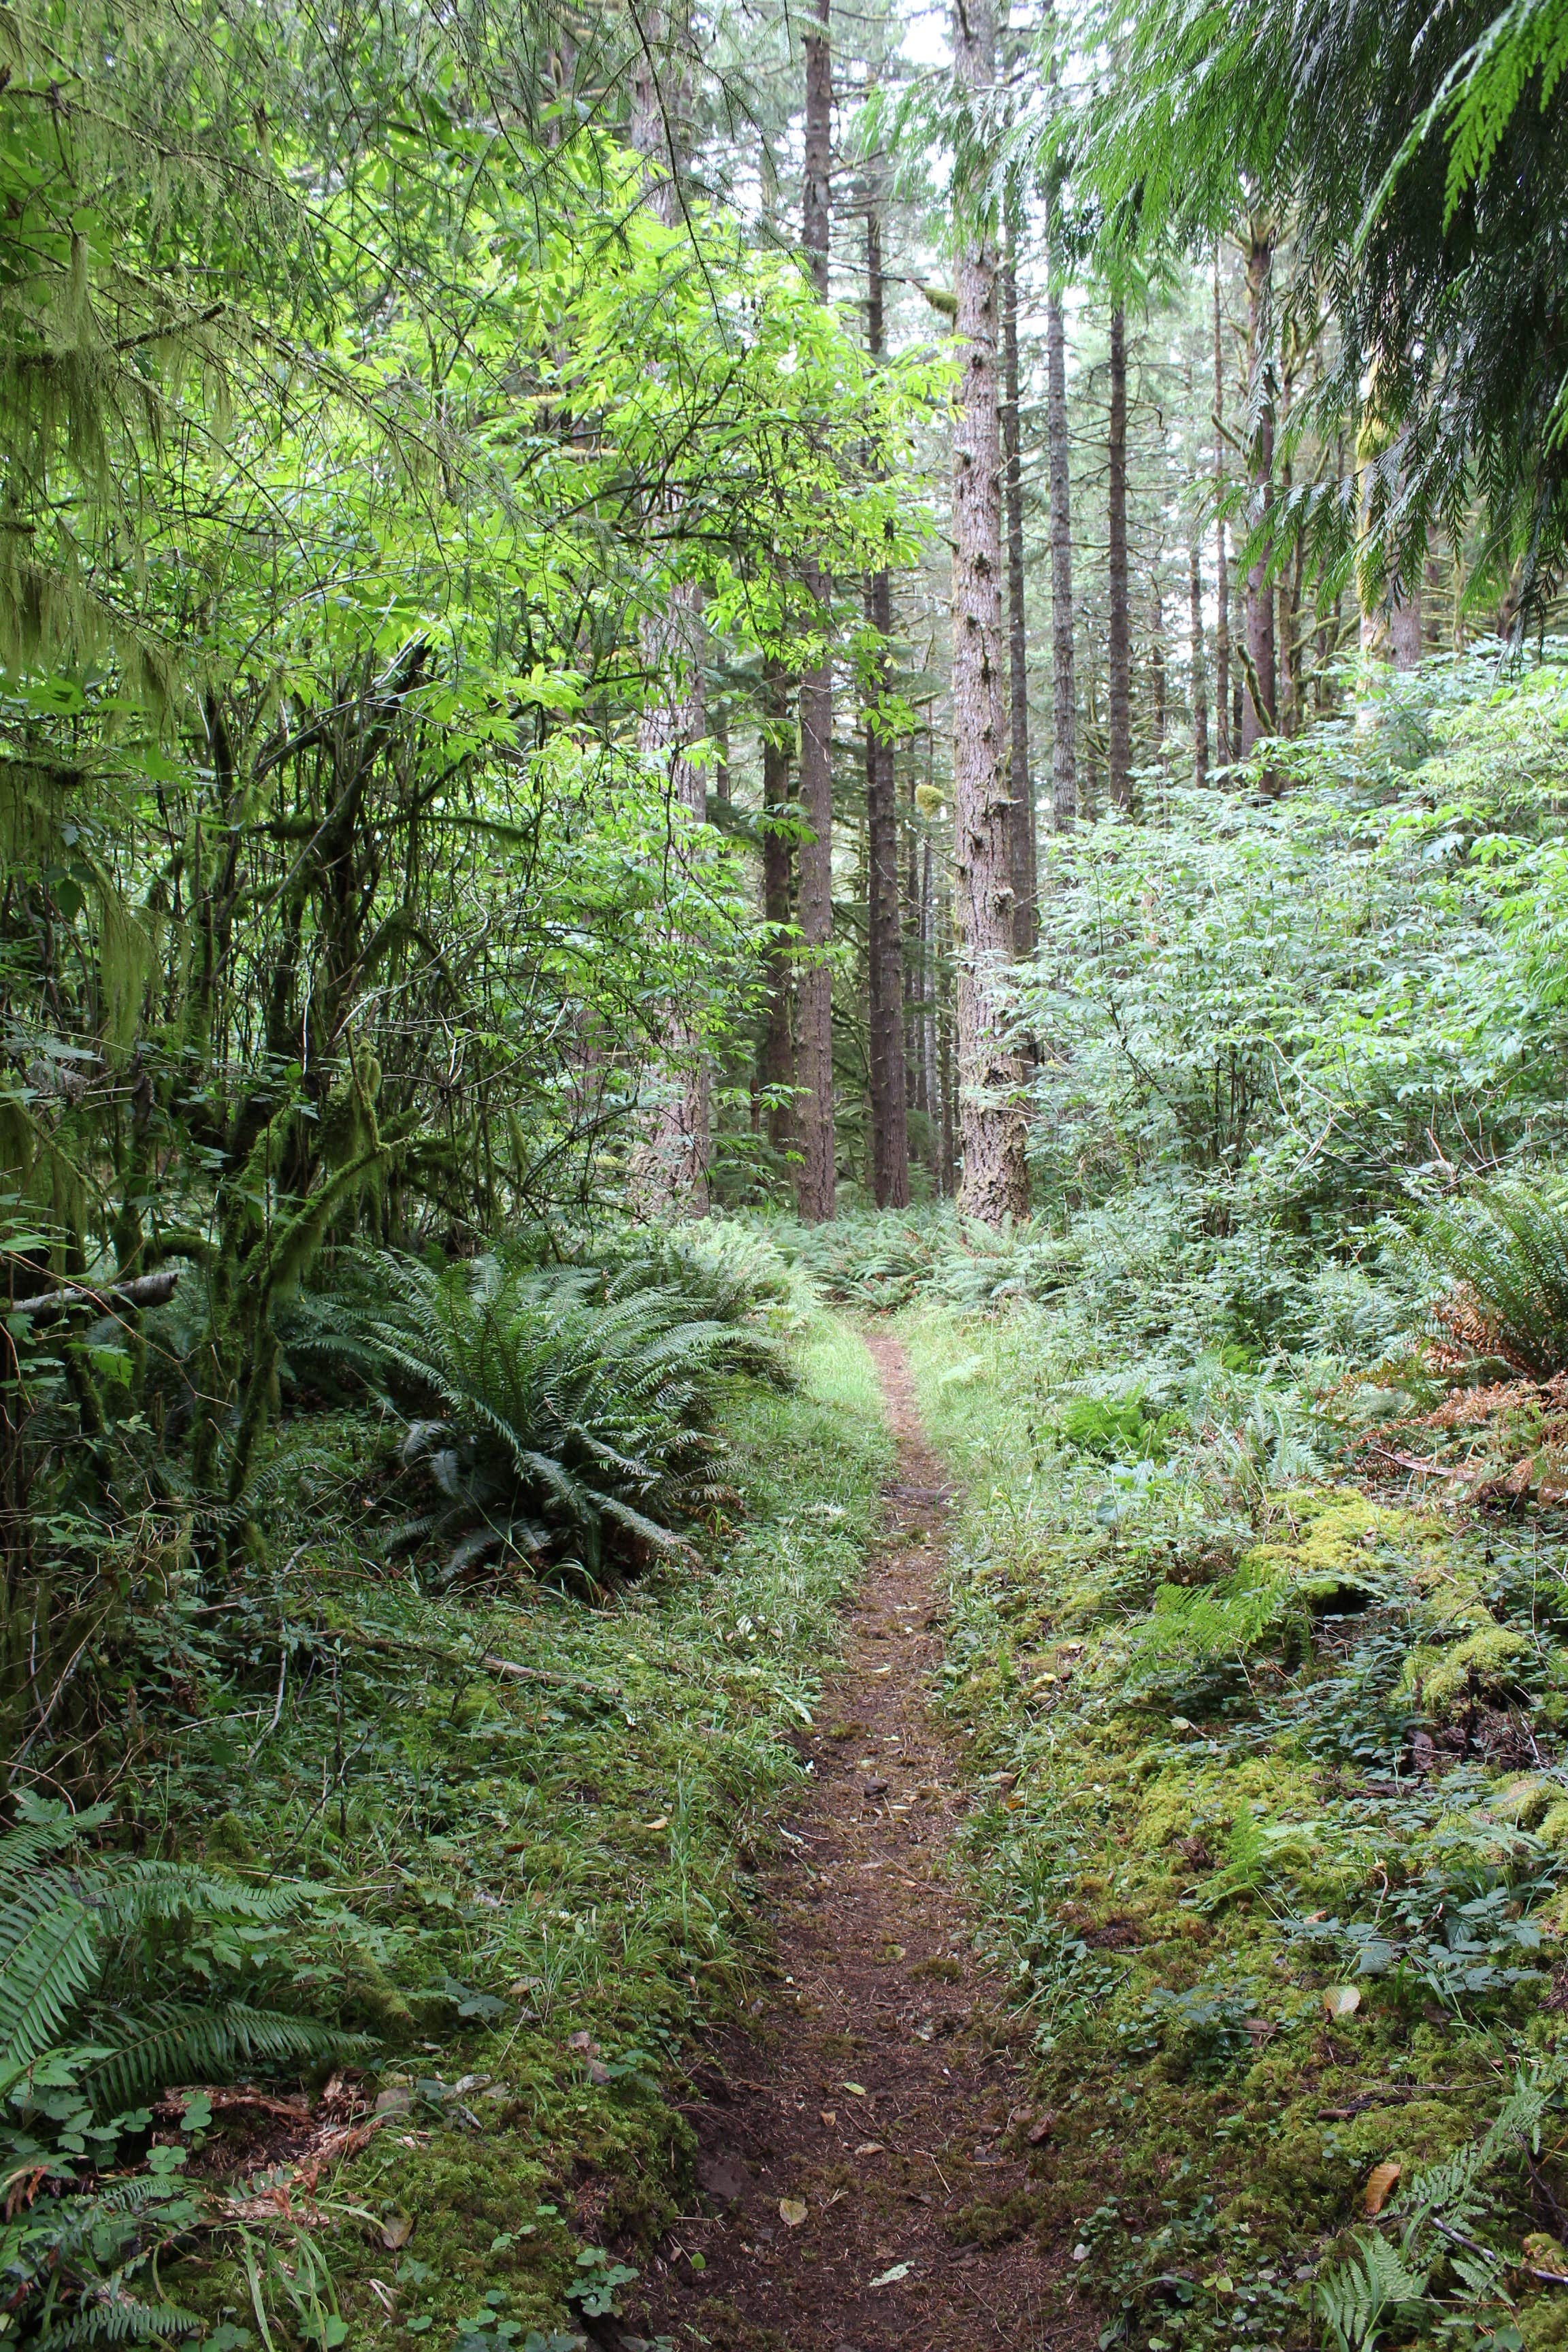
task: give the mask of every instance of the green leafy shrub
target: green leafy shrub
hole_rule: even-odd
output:
[[[1434,1309],[1438,1322],[1480,1351],[1499,1355],[1525,1373],[1544,1380],[1568,1367],[1568,1189],[1559,1182],[1538,1184],[1512,1181],[1494,1185],[1428,1219],[1421,1237],[1426,1257],[1447,1286]]]
[[[312,2018],[258,2005],[232,1981],[246,1975],[246,1937],[281,1943],[307,1893],[296,1885],[253,1886],[178,1864],[91,1853],[82,1841],[107,1820],[104,1807],[73,1817],[59,1807],[31,1800],[0,1845],[0,2194],[11,2215],[0,2235],[0,2265],[14,2341],[47,2346],[167,2339],[198,2331],[201,2322],[162,2295],[155,2273],[159,2247],[197,2219],[198,2206],[179,2177],[186,2151],[156,2144],[134,2159],[153,2123],[152,2105],[172,2084],[224,2082],[258,2069],[299,2069],[360,2052],[364,2043]],[[206,1982],[213,1950],[233,1954],[231,1979]],[[105,2181],[105,2171],[131,2153],[130,2174]]]
[[[679,1552],[686,1529],[702,1514],[733,1502],[728,1454],[713,1425],[721,1387],[737,1373],[778,1366],[766,1336],[734,1320],[691,1313],[679,1291],[645,1278],[646,1262],[632,1262],[609,1281],[596,1269],[529,1266],[494,1255],[439,1271],[388,1254],[378,1261],[385,1291],[380,1307],[356,1318],[355,1340],[373,1349],[386,1383],[411,1415],[403,1447],[404,1465],[423,1469],[442,1500],[397,1532],[405,1546],[433,1537],[446,1545],[448,1579],[497,1557],[600,1585],[655,1555]]]

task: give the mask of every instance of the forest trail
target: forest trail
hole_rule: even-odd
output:
[[[1031,2107],[1002,1988],[975,1961],[972,1918],[948,1864],[952,1825],[966,1805],[956,1742],[928,1701],[942,1654],[943,1530],[950,1493],[921,1428],[907,1366],[896,1340],[869,1336],[899,1453],[882,1525],[810,1743],[817,1793],[790,1831],[792,1858],[763,1887],[781,1972],[751,2026],[720,2037],[697,2075],[690,2117],[699,2136],[703,2217],[679,2221],[644,2275],[646,2301],[635,2328],[721,2352],[1029,2352],[1070,2345],[1088,2326],[1045,2326],[1043,2292],[1052,2261],[1035,2240],[1028,2161],[1045,2131]]]

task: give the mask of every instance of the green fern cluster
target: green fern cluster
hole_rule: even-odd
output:
[[[499,1556],[600,1584],[655,1555],[684,1549],[683,1528],[731,1498],[729,1456],[713,1426],[719,1394],[727,1379],[778,1366],[773,1344],[731,1314],[691,1313],[684,1292],[658,1280],[659,1262],[635,1260],[610,1277],[598,1268],[541,1267],[497,1255],[440,1270],[388,1254],[377,1260],[384,1289],[380,1305],[352,1317],[353,1347],[373,1353],[384,1381],[409,1416],[403,1462],[424,1470],[441,1500],[396,1533],[404,1546],[433,1538],[446,1545],[448,1579]]]
[[[315,2021],[226,1999],[198,2002],[164,1998],[128,2001],[136,1979],[145,1976],[154,1930],[195,1919],[251,1923],[283,1919],[298,1911],[305,1895],[294,1885],[253,1888],[189,1865],[110,1854],[89,1859],[80,1851],[81,1835],[104,1822],[105,1808],[72,1817],[40,1807],[0,1839],[0,2098],[23,2108],[47,2062],[51,2081],[68,2076],[96,2115],[107,2116],[154,2096],[172,2082],[227,2076],[242,2067],[310,2063],[343,2051],[346,2040]]]
[[[1497,1184],[1428,1219],[1420,1240],[1427,1262],[1447,1286],[1434,1309],[1440,1323],[1541,1380],[1568,1368],[1568,1189],[1560,1183],[1533,1185],[1518,1181]]]
[[[52,2182],[56,2194],[22,2207],[0,2235],[0,2261],[16,2342],[56,2352],[81,2344],[163,2340],[191,2333],[200,2323],[160,2296],[149,2301],[140,2284],[159,2237],[194,2220],[196,2209],[178,2180],[178,2163],[147,2163],[108,2183],[98,2169],[148,2128],[150,2103],[174,2083],[226,2081],[255,2067],[292,2069],[350,2054],[362,2044],[318,2021],[221,1993],[199,2001],[174,1996],[171,1942],[198,1924],[253,1926],[289,1919],[306,1898],[299,1886],[252,1887],[189,1865],[89,1852],[82,1840],[105,1823],[105,1807],[75,1816],[35,1801],[0,1842],[0,2205],[18,2183]]]
[[[1325,2273],[1315,2289],[1316,2307],[1338,2352],[1372,2352],[1390,2333],[1408,2334],[1415,2324],[1436,2315],[1434,2276],[1442,2263],[1452,2275],[1460,2303],[1474,2308],[1499,2303],[1503,2258],[1475,2234],[1487,2213],[1485,2178],[1501,2157],[1519,2146],[1538,2152],[1542,2117],[1561,2084],[1553,2073],[1518,2076],[1513,2090],[1482,2139],[1416,2174],[1391,2218],[1398,2231],[1397,2243],[1374,2228],[1357,2232],[1354,2253]]]

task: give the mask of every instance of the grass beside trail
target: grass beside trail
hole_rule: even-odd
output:
[[[332,1533],[329,1484],[373,1488],[378,1471],[363,1427],[344,1423],[334,1474],[321,1471],[321,1430],[311,1433],[316,1484],[276,1543],[290,1569],[274,1601],[289,1625],[293,1665],[277,1725],[247,1754],[221,1719],[193,1720],[170,1790],[175,1815],[217,1817],[200,1843],[231,1868],[308,1876],[320,1891],[306,1925],[289,1922],[287,1966],[315,2010],[372,2033],[371,2084],[390,2119],[333,2179],[328,2204],[342,2223],[316,2235],[331,2278],[273,2225],[171,2267],[168,2289],[210,2315],[218,2347],[239,2347],[257,2326],[257,2297],[284,2336],[497,2351],[571,2340],[578,2317],[609,2311],[643,2244],[680,2208],[690,2145],[670,2090],[695,2021],[742,2000],[755,1947],[748,1914],[755,1871],[802,1772],[791,1735],[809,1722],[822,1671],[837,1649],[836,1609],[856,1580],[888,1447],[874,1373],[861,1341],[839,1322],[816,1316],[795,1345],[795,1391],[742,1386],[726,1426],[743,1461],[744,1516],[705,1539],[703,1570],[671,1565],[600,1610],[527,1591],[510,1603],[423,1598]],[[486,1669],[486,1655],[526,1667],[529,1680]]]
[[[930,1433],[969,1492],[955,1538],[947,1704],[973,1759],[980,1801],[965,1832],[992,1937],[1036,2028],[1040,2103],[1056,2119],[1039,2147],[1035,2226],[1073,2249],[1074,2281],[1101,2309],[1103,2342],[1150,2347],[1434,2342],[1540,2351],[1568,2344],[1568,2292],[1534,2273],[1568,2272],[1562,1951],[1568,1797],[1560,1731],[1568,1700],[1568,1601],[1562,1514],[1407,1507],[1353,1484],[1324,1411],[1286,1371],[1235,1371],[1216,1353],[1137,1388],[1132,1367],[1044,1308],[1022,1305],[989,1321],[922,1307],[900,1321]]]

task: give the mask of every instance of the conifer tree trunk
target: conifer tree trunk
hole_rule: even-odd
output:
[[[1220,767],[1227,766],[1233,757],[1230,719],[1230,593],[1226,523],[1220,509],[1225,490],[1224,422],[1224,374],[1219,255],[1216,243],[1214,266],[1214,364],[1215,488],[1216,509],[1216,623],[1215,650],[1215,757]]]
[[[791,914],[792,845],[789,835],[765,820],[787,817],[790,760],[788,737],[787,685],[782,664],[771,657],[763,668],[763,793],[764,824],[763,851],[764,920],[768,926],[766,1018],[762,1055],[762,1077],[773,1096],[767,1113],[767,1132],[775,1150],[787,1150],[792,1135],[795,1059],[791,1021],[791,953],[784,933]]]
[[[904,1208],[910,1199],[905,1059],[903,1043],[903,962],[900,933],[895,766],[892,742],[880,737],[868,719],[866,730],[868,850],[868,1017],[874,1194],[879,1207]],[[884,356],[883,278],[880,213],[874,193],[868,205],[867,232],[868,349],[874,360]],[[868,617],[884,644],[891,627],[890,580],[885,569],[873,575],[868,585]],[[887,688],[887,656],[878,654],[873,680],[873,700]]]
[[[1026,625],[1015,223],[1009,219],[1002,277],[1004,396],[1002,408],[1008,594],[1009,710],[1009,778],[1012,805],[1010,834],[1015,954],[1021,959],[1032,954],[1036,942],[1037,835],[1034,794],[1029,763]]]
[[[953,782],[959,1110],[963,1160],[960,1202],[965,1213],[991,1224],[1027,1211],[1027,1188],[1019,1062],[1009,1047],[996,990],[1013,953],[1013,904],[1004,683],[1002,473],[997,388],[997,267],[994,244],[979,217],[977,173],[954,189],[959,215],[955,269],[956,324],[962,373],[953,425],[952,601]],[[995,0],[955,0],[952,35],[959,90],[982,101],[994,84]]]
[[[1394,667],[1397,670],[1409,671],[1419,667],[1423,654],[1423,614],[1421,580],[1417,575],[1406,593],[1395,595],[1392,603],[1389,634]]]
[[[823,660],[802,678],[800,695],[800,811],[809,834],[798,846],[799,914],[803,963],[797,988],[797,1113],[800,1160],[796,1187],[797,1211],[808,1222],[831,1220],[836,1213],[831,970],[827,959],[832,936],[832,667],[830,647]],[[828,299],[832,84],[828,0],[816,0],[816,16],[805,36],[805,98],[803,245],[820,299]],[[819,605],[823,631],[830,629],[831,583],[814,558],[804,566],[807,588]]]
[[[1126,489],[1126,366],[1124,308],[1119,298],[1112,306],[1110,329],[1110,403],[1108,452],[1108,559],[1109,617],[1108,638],[1109,788],[1111,800],[1123,808],[1131,805],[1131,662]]]
[[[1052,267],[1052,282],[1047,299],[1047,430],[1052,602],[1053,725],[1052,824],[1058,833],[1071,826],[1077,815],[1075,636],[1073,610],[1070,502],[1070,461],[1065,381],[1065,326],[1061,291],[1055,278],[1054,226],[1057,202],[1053,190],[1047,199],[1047,252]]]
[[[700,589],[692,582],[676,582],[668,592],[662,610],[647,614],[641,627],[641,648],[648,686],[637,734],[643,758],[663,767],[668,776],[677,865],[685,861],[683,818],[700,825],[707,814],[706,772],[688,754],[708,734]],[[649,1073],[650,1118],[635,1152],[631,1178],[633,1196],[646,1214],[705,1216],[709,1204],[709,1071],[700,1037],[684,1008],[672,1004],[665,1013],[659,1064]],[[632,143],[647,163],[647,202],[667,225],[679,218],[678,175],[684,161],[679,148],[683,114],[683,84],[661,94],[652,57],[646,51],[639,57],[632,93]],[[645,22],[647,50],[654,48],[663,26],[657,10]]]
[[[1255,529],[1267,519],[1272,501],[1275,426],[1272,352],[1272,231],[1256,220],[1250,226],[1247,257],[1249,470],[1252,490],[1250,522]],[[1247,662],[1241,731],[1241,753],[1245,758],[1262,737],[1275,731],[1278,708],[1274,590],[1265,550],[1249,568],[1247,578]]]
[[[1153,590],[1150,661],[1154,739],[1157,754],[1163,759],[1164,754],[1167,720],[1166,671],[1163,603],[1157,575]]]
[[[1201,559],[1198,537],[1194,533],[1189,547],[1190,692],[1194,739],[1194,782],[1200,789],[1207,784],[1209,770],[1209,736],[1207,694],[1207,670],[1203,614]]]

